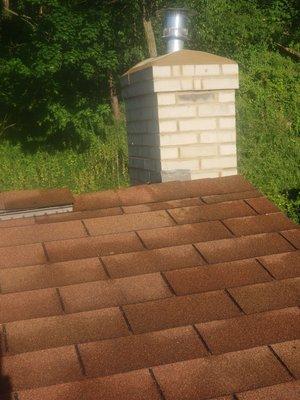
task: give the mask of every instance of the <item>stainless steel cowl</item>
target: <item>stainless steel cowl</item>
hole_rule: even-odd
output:
[[[188,28],[189,16],[191,15],[191,11],[185,8],[168,8],[160,11],[160,12],[164,17],[164,25],[163,36],[167,42],[167,53],[171,53],[180,50],[184,48],[184,43],[188,37]]]

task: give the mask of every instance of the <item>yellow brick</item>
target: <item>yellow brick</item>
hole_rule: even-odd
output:
[[[224,176],[228,176],[237,175],[237,173],[238,173],[236,168],[232,169],[225,169],[221,171],[221,175],[222,177]]]
[[[222,72],[225,74],[229,74],[231,75],[238,74],[238,64],[226,64],[222,65]]]
[[[220,145],[220,154],[223,155],[232,155],[236,154],[236,145],[234,144],[224,144]]]
[[[182,75],[184,76],[188,76],[193,77],[195,73],[195,66],[193,65],[183,65],[182,68]]]
[[[235,115],[235,106],[234,104],[226,103],[215,103],[207,104],[203,103],[198,106],[198,115],[201,116],[211,116],[209,115],[216,116]]]
[[[201,90],[202,88],[202,79],[194,79],[194,89],[197,90]]]
[[[160,133],[164,133],[175,132],[177,131],[177,125],[176,121],[159,121],[159,127]]]
[[[176,66],[172,66],[172,75],[175,77],[180,77],[182,75],[181,70],[181,66],[179,65],[174,65]]]
[[[171,67],[169,66],[153,66],[153,77],[156,78],[171,77]]]
[[[219,121],[219,127],[222,129],[230,129],[235,128],[235,118],[220,118]]]
[[[179,130],[182,131],[198,131],[210,129],[215,129],[216,127],[216,119],[214,118],[201,118],[197,119],[183,120],[179,122]]]
[[[192,172],[191,175],[191,179],[193,180],[198,179],[215,178],[219,177],[219,172],[217,171],[201,171],[197,172]]]
[[[157,92],[163,92],[176,91],[181,90],[180,80],[178,79],[166,79],[162,80],[158,80],[154,81],[154,91]]]
[[[237,157],[221,157],[217,158],[212,158],[202,159],[201,162],[201,168],[204,169],[216,169],[231,168],[235,168],[237,163],[236,158]]]
[[[198,136],[195,132],[195,134],[191,133],[186,134],[178,133],[173,133],[175,134],[165,135],[161,135],[160,138],[160,142],[161,146],[172,146],[190,144],[196,144],[198,140]]]
[[[162,160],[161,162],[161,166],[162,170],[178,170],[182,169],[193,170],[197,170],[199,167],[199,161],[197,160],[178,160],[166,161]]]
[[[195,70],[195,75],[199,76],[218,75],[220,74],[220,67],[221,66],[212,64],[210,65],[196,65]]]
[[[183,106],[185,105],[181,106],[161,107],[159,107],[158,112],[158,117],[161,119],[165,119],[188,118],[193,117],[197,115],[197,110],[196,106],[192,105]]]
[[[202,80],[202,87],[204,90],[219,89],[237,89],[239,86],[238,79],[237,75],[232,77],[228,77],[220,78],[219,77],[213,78],[207,78]]]
[[[189,90],[193,90],[193,79],[191,78],[189,79],[181,79],[181,89],[184,90],[188,91]]]
[[[220,91],[219,94],[219,102],[234,102],[235,100],[235,91],[231,90],[233,91]]]
[[[176,98],[174,93],[158,93],[157,96],[157,101],[158,105],[172,105],[176,103]]]
[[[161,158],[162,160],[171,159],[177,159],[178,157],[178,148],[176,147],[161,147],[160,150],[161,154]]]
[[[217,145],[199,145],[197,146],[181,146],[180,149],[180,157],[185,158],[195,158],[205,156],[214,156],[218,154],[218,149]]]

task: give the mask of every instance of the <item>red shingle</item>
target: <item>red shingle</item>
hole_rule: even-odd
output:
[[[258,197],[254,198],[247,198],[246,202],[252,207],[255,209],[258,214],[264,214],[280,212],[280,209],[276,206],[269,200],[265,197]]]
[[[102,259],[111,277],[116,278],[134,275],[144,274],[153,272],[170,270],[206,264],[194,247],[190,245],[180,246],[136,252],[102,257]]]
[[[287,341],[289,342],[280,343],[272,345],[272,348],[288,368],[296,379],[300,379],[300,340]],[[299,330],[299,324],[298,327]]]
[[[4,357],[2,359],[3,374],[8,375],[13,389],[18,389],[33,388],[41,386],[46,386],[80,379],[82,376],[75,349],[73,346],[50,349],[17,355]]]
[[[74,212],[0,223],[0,350],[4,355],[3,383],[7,393],[9,377],[19,388],[17,396],[19,400],[163,400],[228,400],[254,390],[261,396],[267,396],[258,388],[292,380],[292,371],[298,376],[294,344],[300,333],[298,325],[298,267],[299,255],[295,248],[299,231],[291,228],[295,226],[241,176],[230,176],[221,178],[162,183],[76,196]],[[278,389],[268,392],[277,397]],[[20,246],[15,244],[37,242]]]
[[[64,286],[78,283],[87,282],[105,279],[107,278],[106,274],[98,258],[90,258],[86,259],[70,261],[59,263],[31,266],[20,268],[13,268],[0,270],[0,278],[2,293],[40,289],[50,287]]]
[[[79,346],[79,349],[86,372],[88,376],[101,376],[108,375],[164,364],[200,357],[207,355],[208,353],[193,328],[189,327],[178,328],[162,331],[124,337],[115,339],[92,343],[83,344]]]
[[[231,202],[226,202],[218,204],[210,204],[198,206],[179,208],[174,209],[169,211],[172,216],[178,224],[185,224],[212,220],[216,220],[225,218],[238,217],[250,215],[255,215],[255,211],[244,202],[242,201],[235,201]]]
[[[281,230],[295,228],[295,224],[282,213],[276,213],[274,214],[264,215],[227,219],[223,221],[225,224],[235,235],[240,236],[250,235],[262,233],[273,232],[277,232]]]
[[[37,223],[42,224],[47,223],[60,222],[85,219],[109,216],[118,215],[122,214],[122,211],[120,207],[111,208],[98,210],[71,212],[43,216],[39,216],[35,217]]]
[[[117,191],[123,206],[136,205],[140,204],[158,202],[181,199],[190,197],[214,195],[217,194],[226,194],[232,192],[237,192],[253,190],[253,186],[241,176],[235,175],[237,176],[231,176],[212,179],[205,179],[182,182],[167,182],[162,185],[160,184],[142,185],[119,190]]]
[[[62,314],[63,312],[57,293],[55,289],[44,289],[42,290],[30,291],[26,292],[7,294],[2,294],[0,297],[0,322],[6,322],[41,317]]]
[[[261,196],[261,194],[258,190],[254,190],[246,191],[229,193],[219,194],[216,195],[202,196],[202,200],[206,203],[208,204],[224,202],[234,200],[246,199],[253,198]]]
[[[153,229],[139,231],[138,233],[142,240],[149,249],[165,247],[183,244],[193,243],[201,241],[215,240],[223,238],[227,238],[232,236],[230,232],[218,221],[211,222],[205,222],[194,224]]]
[[[205,243],[198,243],[196,246],[206,259],[211,263],[218,263],[222,262],[242,259],[249,258],[271,254],[280,253],[291,250],[294,248],[281,236],[277,233],[267,233],[269,234],[264,234],[228,239],[213,241]]]
[[[281,384],[253,390],[238,394],[237,397],[238,400],[299,400],[300,396],[300,381],[294,381],[290,382]]]
[[[149,203],[171,201],[193,197],[197,197],[199,190],[195,190],[195,183],[197,187],[199,182],[194,182],[189,188],[184,182],[180,182],[167,182],[162,185],[161,184],[141,185],[119,190],[118,194],[121,200],[123,206],[128,206],[139,205]]]
[[[141,370],[123,374],[87,380],[72,383],[25,391],[19,392],[19,400],[75,400],[149,400],[162,400],[156,386],[148,370]]]
[[[166,272],[165,275],[167,279],[177,295],[182,295],[203,292],[213,290],[222,289],[228,287],[232,287],[267,281],[272,279],[270,275],[254,260],[244,260],[234,262],[221,264],[217,264],[193,268]]]
[[[45,263],[47,260],[42,245],[38,243],[38,244],[25,245],[19,246],[15,246],[0,248],[0,268],[18,267],[23,266]]]
[[[108,307],[157,299],[171,296],[170,291],[160,274],[150,274],[112,280],[94,282],[78,285],[67,286],[60,289],[61,296],[64,304],[66,312],[76,312],[103,308]]]
[[[107,255],[117,253],[123,253],[143,250],[143,245],[134,232],[125,233],[110,235],[105,235],[97,237],[91,237],[44,243],[51,262],[53,262],[87,258],[102,255]]]
[[[122,336],[129,334],[128,328],[120,310],[116,308],[107,309],[54,317],[43,318],[9,323],[6,326],[9,353],[17,353],[67,345],[71,344]]]
[[[251,191],[255,189],[243,176],[239,175],[230,176],[219,178],[213,178],[194,180],[181,182],[182,188],[180,185],[177,189],[188,192],[190,196],[205,196],[219,194],[226,194],[236,192]]]
[[[143,229],[156,228],[161,227],[170,226],[174,225],[174,223],[168,214],[164,211],[156,211],[148,213],[141,213],[135,214],[106,217],[94,219],[89,219],[84,221],[85,224],[90,234],[94,236],[96,235],[117,233]]]
[[[224,396],[216,398],[210,399],[211,400],[233,400],[233,398],[230,394],[230,396]]]
[[[228,290],[246,313],[252,313],[259,312],[293,306],[297,306],[299,299],[300,278],[296,278],[292,279],[289,279],[264,283],[236,288],[232,288]]]
[[[6,220],[0,220],[0,228],[10,227],[25,226],[32,225],[35,223],[35,219],[30,217],[26,218],[21,218]],[[1,229],[0,229],[0,233],[1,233]]]
[[[75,196],[74,207],[74,211],[81,211],[88,210],[103,209],[116,207],[120,206],[120,200],[117,195],[116,191],[110,190],[105,191],[93,193],[83,194]]]
[[[292,243],[295,248],[300,249],[300,229],[290,229],[292,230],[283,231],[282,233],[284,237]]]
[[[135,333],[139,333],[170,328],[172,327],[181,326],[218,319],[233,317],[241,314],[239,309],[223,291],[215,291],[201,294],[163,299],[144,303],[124,306],[123,308],[132,328]]]
[[[213,353],[217,354],[245,349],[252,347],[260,346],[297,338],[300,333],[300,329],[298,321],[300,315],[299,308],[289,308],[250,315],[242,316],[236,318],[219,321],[215,321],[196,325],[197,328]]]
[[[132,206],[124,206],[123,208],[124,212],[128,214],[153,211],[182,207],[193,206],[203,204],[203,203],[200,199],[196,197],[197,198],[189,198],[176,200],[172,200],[163,202],[151,203]]]
[[[279,254],[271,255],[259,258],[260,262],[265,266],[276,279],[280,279],[300,276],[300,251],[291,251],[291,252]]]
[[[48,207],[54,206],[67,205],[73,204],[74,199],[71,193],[68,189],[46,189],[42,190],[27,190],[17,191],[3,192],[2,194],[6,210],[29,209]]]
[[[46,241],[66,239],[75,238],[86,236],[86,233],[82,224],[81,221],[72,221],[68,222],[65,222],[50,224],[41,225],[39,224],[28,226],[5,228],[1,228],[0,246],[7,246],[27,244]]]
[[[166,366],[157,367],[153,369],[156,378],[164,393],[166,400],[203,400],[213,397],[220,396],[236,392],[289,381],[291,379],[288,373],[285,369],[278,361],[269,349],[263,347],[243,351],[177,363]]]
[[[158,202],[178,199],[189,196],[184,196],[180,197],[178,191],[174,190],[174,183],[166,183],[162,189],[158,191],[159,185],[155,184],[147,185],[140,185],[118,190],[118,195],[120,199],[123,206],[140,205],[140,204]]]

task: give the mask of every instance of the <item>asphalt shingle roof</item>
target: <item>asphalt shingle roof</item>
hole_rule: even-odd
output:
[[[74,196],[74,212],[4,221],[0,221],[0,274],[1,390],[0,399],[35,400],[217,400],[297,400],[300,396],[299,338],[300,334],[299,316],[300,232],[298,227],[286,217],[266,198],[241,176],[147,185],[117,190]],[[32,206],[18,201],[19,208]]]

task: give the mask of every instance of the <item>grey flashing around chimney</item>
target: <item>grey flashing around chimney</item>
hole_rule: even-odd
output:
[[[191,180],[191,171],[187,169],[177,169],[175,170],[162,170],[161,172],[162,182],[177,181],[186,181]]]

